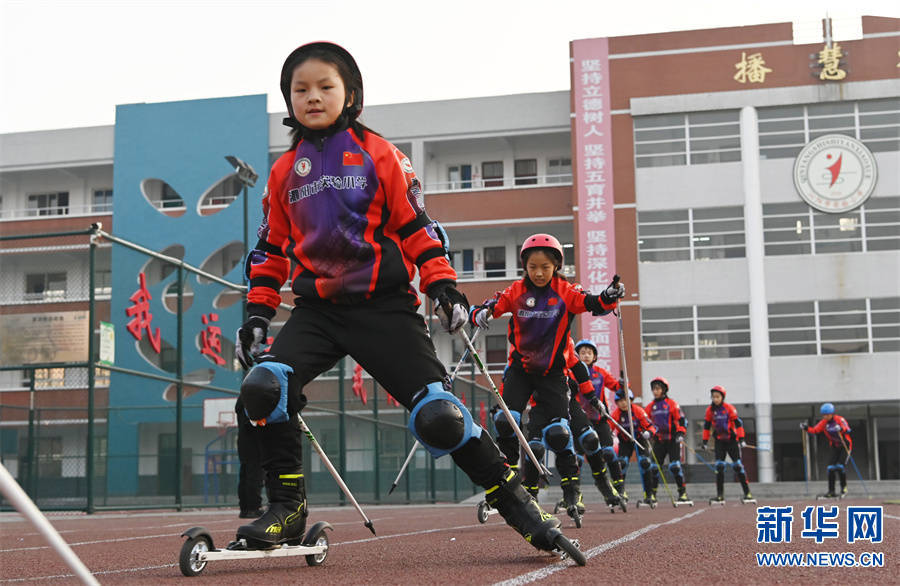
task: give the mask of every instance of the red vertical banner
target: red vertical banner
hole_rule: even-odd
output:
[[[573,167],[578,209],[576,230],[578,246],[577,270],[579,283],[591,293],[597,294],[608,286],[615,272],[615,240],[613,199],[611,96],[610,92],[608,38],[596,38],[571,41],[572,69],[572,98],[574,109],[572,116],[573,154]],[[592,340],[598,347],[597,364],[617,376],[619,372],[617,329],[613,315],[597,317],[585,312],[581,317],[581,336]]]

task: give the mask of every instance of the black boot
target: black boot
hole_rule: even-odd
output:
[[[250,548],[262,548],[284,543],[295,545],[300,544],[305,533],[307,514],[304,478],[299,468],[295,470],[268,471],[266,477],[266,484],[269,506],[265,513],[253,522],[239,527],[237,531],[237,539],[246,539]]]
[[[614,506],[618,504],[619,498],[609,481],[606,475],[606,468],[604,467],[601,471],[592,473],[595,484],[603,496],[607,505]]]
[[[839,477],[841,488],[841,496],[847,495],[847,479],[846,474],[844,470],[839,470]]]
[[[563,499],[565,502],[566,508],[570,516],[574,516],[573,512],[578,515],[583,515],[585,511],[585,507],[583,503],[580,487],[580,479],[577,477],[563,478],[561,481],[561,486],[563,493]]]
[[[835,489],[836,471],[832,470],[828,470],[828,492],[826,496],[832,497],[836,496]]]
[[[625,481],[624,474],[621,478],[612,480],[612,484],[613,488],[621,499],[627,502],[628,498],[627,493],[625,489]]]
[[[500,483],[487,489],[485,495],[487,503],[501,514],[509,525],[522,535],[526,540],[538,549],[550,551],[556,550],[555,539],[560,533],[559,529],[560,521],[542,510],[536,502],[522,486],[519,476],[513,471],[509,471]]]
[[[724,501],[724,473],[716,473],[716,496],[714,500],[719,501],[719,502]]]

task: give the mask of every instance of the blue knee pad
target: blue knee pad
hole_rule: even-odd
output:
[[[604,461],[608,464],[612,464],[616,459],[618,459],[614,449],[612,446],[607,446],[602,448],[602,453]]]
[[[723,472],[726,466],[726,462],[723,460],[716,460],[715,464],[715,468],[717,472]]]
[[[647,471],[651,470],[652,468],[651,462],[650,462],[649,458],[641,456],[640,458],[639,456],[639,464],[642,470]]]
[[[591,455],[598,453],[601,449],[598,434],[592,428],[588,428],[578,437],[579,443],[586,454]]]
[[[483,429],[475,423],[466,407],[451,393],[445,391],[441,382],[435,382],[427,384],[423,394],[411,411],[408,426],[415,438],[436,458],[457,450],[473,437],[480,437]]]
[[[245,377],[241,385],[240,392],[241,400],[245,407],[245,412],[254,425],[288,422],[287,404],[288,400],[288,375],[293,373],[293,369],[286,364],[272,361],[259,363],[251,369]]]
[[[497,431],[498,437],[508,437],[515,436],[515,431],[510,424],[502,409],[496,412],[493,417],[495,427]],[[521,427],[521,413],[517,411],[509,410],[516,422],[517,426]]]
[[[680,461],[670,462],[669,467],[670,472],[675,476],[679,476],[682,475],[682,467]]]
[[[837,463],[839,464],[828,465],[827,467],[827,471],[832,471],[832,470],[840,472],[844,470],[844,468],[843,464]]]
[[[627,470],[628,466],[629,466],[630,460],[625,458],[619,457],[617,457],[618,462],[619,460],[621,470],[623,475],[624,475]]]
[[[549,448],[558,454],[574,454],[574,443],[567,419],[563,418],[548,425],[542,430],[542,434],[544,441]]]
[[[739,458],[738,460],[733,462],[732,465],[733,469],[735,473],[740,474],[744,472],[744,468],[741,460]]]
[[[546,453],[546,448],[542,440],[533,439],[528,442],[528,444],[538,461],[542,461]],[[529,457],[525,460],[533,465],[533,461],[532,463]]]

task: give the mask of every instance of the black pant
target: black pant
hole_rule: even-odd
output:
[[[262,503],[261,494],[264,478],[262,464],[263,456],[262,449],[254,428],[246,415],[240,397],[236,402],[235,409],[237,416],[237,447],[239,462],[238,495],[240,511],[255,511],[260,508]]]
[[[344,356],[349,355],[374,377],[377,382],[404,407],[412,409],[414,395],[430,383],[445,380],[447,375],[443,365],[437,358],[423,317],[416,312],[415,298],[405,293],[388,295],[350,305],[299,300],[290,317],[276,338],[265,360],[282,362],[293,368],[288,408],[290,415],[297,412],[307,403],[301,389],[317,376],[330,369]],[[476,484],[487,487],[497,483],[506,469],[503,456],[485,431],[481,438],[473,438],[451,455]],[[294,422],[264,426],[263,442],[267,453],[263,466],[267,469],[295,468],[300,465],[300,430]]]
[[[675,441],[656,441],[651,448],[656,461],[659,467],[658,474],[660,475],[664,474],[663,466],[667,456],[670,463],[680,462],[681,458],[681,452],[679,443]],[[672,472],[673,476],[679,489],[684,486],[684,479],[683,472],[678,474]],[[657,483],[655,478],[655,484]]]

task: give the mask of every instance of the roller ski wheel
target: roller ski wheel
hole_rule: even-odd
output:
[[[489,516],[489,512],[488,510],[489,506],[485,501],[481,501],[477,507],[477,519],[479,523],[483,524],[487,522]]]
[[[566,505],[565,501],[562,499],[555,503],[553,513],[554,515],[558,514],[560,510],[566,510]]]
[[[583,516],[580,512],[577,506],[573,505],[568,508],[566,512],[573,520],[576,528],[582,528]]]
[[[182,545],[179,556],[179,566],[181,571],[184,576],[191,577],[197,576],[206,568],[207,562],[201,559],[206,553],[214,549],[211,536],[205,531],[192,535],[193,530],[190,530],[181,535],[189,535],[188,539]]]
[[[587,561],[585,554],[580,549],[580,544],[579,540],[571,540],[561,533],[554,539],[555,550],[560,554],[560,558],[564,560],[570,558],[576,562],[580,566],[585,566]]]
[[[695,503],[691,500],[677,500],[673,502],[673,506],[675,507],[686,506],[693,507]]]
[[[709,499],[709,505],[712,506],[724,506],[726,502],[724,498],[718,498],[714,497]]]
[[[329,540],[325,531],[326,528],[331,529],[330,525],[321,523],[317,523],[308,531],[302,542],[302,546],[324,548],[321,553],[309,554],[305,556],[306,561],[309,566],[318,566],[324,563],[327,558],[329,546]]]

